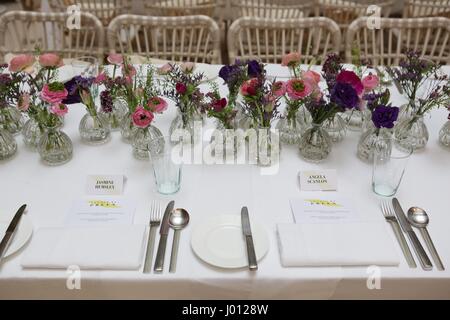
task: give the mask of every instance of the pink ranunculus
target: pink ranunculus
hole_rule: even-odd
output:
[[[169,63],[167,63],[158,68],[157,72],[161,75],[165,75],[169,73],[173,68],[173,66]]]
[[[273,94],[277,97],[279,97],[283,96],[286,92],[286,83],[282,81],[275,81],[277,82],[273,83],[272,90]]]
[[[148,127],[153,120],[154,116],[151,112],[145,109],[141,106],[138,106],[132,116],[133,123],[138,127],[144,128]]]
[[[107,79],[106,73],[102,72],[94,79],[94,83],[96,84],[100,84],[106,81]]]
[[[45,53],[39,56],[39,62],[42,67],[60,67],[64,65],[62,58],[56,54],[52,53]]]
[[[240,89],[241,94],[244,96],[251,96],[255,95],[257,90],[258,80],[257,78],[252,78],[252,79],[245,81],[242,85]]]
[[[167,109],[168,105],[166,101],[163,98],[159,97],[152,97],[148,102],[148,106],[151,111],[157,113],[162,113]]]
[[[25,93],[21,95],[18,100],[18,104],[17,106],[19,110],[23,112],[27,111],[30,105],[30,95],[27,93]]]
[[[342,70],[338,75],[336,79],[337,82],[346,83],[352,86],[359,96],[363,93],[364,87],[362,83],[360,78],[352,71]]]
[[[180,65],[181,70],[186,73],[192,73],[195,67],[195,63],[191,62],[185,62]]]
[[[187,89],[186,85],[182,83],[176,83],[176,91],[177,93],[182,95],[186,93]]]
[[[35,60],[34,56],[27,54],[20,54],[12,59],[10,62],[9,67],[9,71],[11,72],[15,72],[28,71],[33,65],[35,61]]]
[[[137,72],[134,66],[129,64],[123,64],[122,67],[122,71],[123,75],[127,77],[131,77],[135,76]]]
[[[59,103],[67,97],[68,93],[67,89],[65,89],[63,84],[59,83],[52,83],[50,84],[45,84],[41,92],[40,96],[42,100],[46,102],[51,104],[55,104]]]
[[[314,88],[313,87],[310,81],[306,81],[299,79],[292,79],[287,82],[286,89],[288,95],[291,99],[296,100],[302,99],[306,97],[312,93]]]
[[[366,76],[362,79],[362,83],[364,87],[365,91],[370,91],[377,87],[379,84],[379,78],[377,75],[370,73],[370,74]]]
[[[108,55],[107,60],[110,64],[120,65],[124,63],[123,62],[124,60],[122,55],[121,54],[113,53]]]
[[[282,61],[281,65],[283,66],[294,67],[299,64],[300,64],[301,58],[301,57],[300,53],[296,52],[292,52],[292,53],[287,54],[282,57]]]
[[[50,112],[58,116],[62,116],[66,114],[68,112],[68,108],[65,104],[59,103],[54,103],[56,104],[52,104],[52,105],[50,108]]]
[[[314,83],[319,84],[319,83],[321,79],[321,75],[318,73],[312,70],[307,70],[309,71],[304,72],[302,76],[303,79],[306,80],[308,79],[313,81]]]

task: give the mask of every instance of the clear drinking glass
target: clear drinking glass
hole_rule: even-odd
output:
[[[157,191],[162,194],[168,195],[173,194],[179,191],[181,183],[182,164],[181,161],[180,153],[183,149],[183,142],[176,142],[172,141],[170,136],[163,136],[151,139],[148,145],[150,156],[152,163]]]
[[[388,149],[384,148],[375,148],[374,151],[372,185],[373,191],[380,196],[391,197],[396,193],[400,184],[408,161],[413,151],[412,147],[406,148],[405,147],[399,148],[395,138],[387,138],[384,140],[391,140],[384,143],[393,147]]]

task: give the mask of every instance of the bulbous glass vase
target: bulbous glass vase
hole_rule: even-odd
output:
[[[384,151],[383,154],[386,154],[392,149],[391,140],[392,133],[391,130],[384,128],[377,128],[374,125],[363,133],[360,138],[357,147],[357,154],[358,158],[368,163],[372,163],[375,150]]]
[[[317,124],[313,123],[303,134],[299,145],[300,155],[304,160],[309,162],[318,163],[324,161],[329,155],[331,151],[332,147],[332,143],[331,139],[326,131],[321,124]]]
[[[110,127],[109,122],[105,115],[101,113],[92,114],[86,113],[81,120],[79,126],[79,131],[81,138],[84,143],[89,144],[96,145],[106,143],[110,138]]]
[[[287,144],[298,144],[300,141],[302,130],[301,125],[297,117],[284,117],[286,118],[281,118],[278,122],[276,127],[279,131],[280,139],[281,142]]]
[[[396,141],[397,146],[404,150],[409,150],[409,148],[412,148],[414,152],[419,151],[424,149],[429,139],[429,133],[427,128],[424,122],[423,115],[415,115],[410,118],[405,118],[399,121],[394,130],[394,134]]]
[[[26,147],[33,151],[37,151],[39,143],[41,137],[44,132],[44,128],[39,125],[37,121],[32,118],[30,118],[24,125],[22,131],[23,140]]]
[[[450,121],[447,121],[444,125],[440,130],[439,135],[439,140],[440,144],[450,150]]]
[[[132,145],[133,149],[133,155],[136,159],[141,160],[149,160],[149,143],[152,141],[165,141],[162,139],[156,139],[163,137],[162,132],[156,127],[151,125],[145,128],[137,127],[135,133],[133,137]]]
[[[60,130],[60,125],[61,124],[45,128],[45,130],[39,142],[38,149],[41,159],[45,164],[52,166],[61,165],[66,163],[72,159],[73,153],[73,148],[71,139],[65,133]]]
[[[325,120],[323,127],[327,132],[332,142],[336,143],[341,141],[345,138],[347,130],[346,129],[346,123],[341,116],[342,115],[336,114],[334,117],[327,120]]]
[[[15,135],[21,132],[24,122],[22,115],[22,114],[16,107],[6,106],[8,107],[4,107],[0,108],[0,123],[2,124],[3,128],[10,132],[11,134]]]
[[[17,149],[17,145],[15,140],[11,133],[7,130],[3,128],[0,125],[0,160],[5,160],[10,158],[16,153]]]

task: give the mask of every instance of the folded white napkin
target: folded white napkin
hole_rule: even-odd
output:
[[[370,265],[389,266],[397,266],[399,263],[399,258],[393,246],[392,239],[386,231],[385,227],[382,223],[376,222],[352,222],[352,223],[281,224],[277,225],[278,238],[281,258],[281,262],[284,267],[329,266],[366,266]]]
[[[37,230],[30,244],[25,253],[21,263],[23,268],[66,268],[72,265],[76,265],[81,269],[129,270],[135,270],[140,267],[143,256],[145,241],[146,227],[143,225],[132,225],[128,226],[88,227],[56,228],[44,228]]]

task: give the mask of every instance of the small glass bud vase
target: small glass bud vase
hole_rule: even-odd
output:
[[[449,150],[450,150],[450,121],[447,121],[441,129],[440,128],[439,135],[439,140],[440,144]]]
[[[332,147],[332,142],[330,137],[326,130],[323,128],[322,124],[313,123],[303,134],[299,145],[300,155],[302,159],[309,162],[318,163],[324,161],[329,155],[331,151]]]
[[[121,124],[126,115],[127,115],[128,109],[126,102],[120,99],[115,99],[113,105],[111,112],[104,112],[102,109],[98,112],[105,116],[109,123],[110,129],[110,131],[117,131],[121,129]]]
[[[344,112],[343,117],[347,125],[348,130],[353,131],[362,131],[363,125],[365,118],[365,112],[358,109],[352,109]]]
[[[137,127],[133,136],[132,146],[133,148],[133,155],[136,159],[141,160],[149,160],[149,143],[152,141],[158,141],[162,139],[157,139],[163,137],[162,132],[156,127],[151,125],[145,128]]]
[[[402,120],[406,119],[410,119],[414,116],[417,103],[415,100],[410,100],[409,102],[401,106],[399,111],[398,120],[396,121],[400,122]]]
[[[312,125],[312,118],[310,113],[305,106],[301,105],[297,112],[297,119],[301,126],[303,132]]]
[[[83,117],[80,122],[79,127],[79,131],[82,141],[87,144],[96,145],[106,143],[110,138],[110,128],[108,120],[103,113],[98,113],[96,112],[92,114],[88,112]]]
[[[38,149],[41,159],[44,163],[51,166],[55,166],[64,164],[71,160],[73,153],[73,148],[71,139],[65,133],[60,130],[60,122],[57,125],[46,127],[42,136],[39,142]]]
[[[399,121],[394,130],[394,135],[397,140],[396,141],[398,147],[404,150],[409,150],[409,148],[412,148],[414,152],[419,151],[424,149],[429,139],[429,133],[427,128],[424,122],[423,115],[418,115],[414,114],[411,118],[405,118]]]
[[[21,112],[15,107],[8,106],[3,108],[0,108],[0,123],[2,124],[3,128],[10,132],[11,134],[15,135],[21,132],[24,122]]]
[[[41,138],[44,131],[43,127],[39,125],[39,123],[32,118],[30,118],[24,125],[22,131],[23,140],[26,147],[33,151],[37,151],[40,139]]]
[[[276,128],[279,130],[280,140],[281,142],[287,144],[299,144],[302,132],[301,125],[296,116],[292,117],[286,116],[288,117],[282,118],[278,121]]]
[[[16,153],[17,149],[17,145],[15,140],[11,133],[0,125],[0,161],[8,159],[12,157]]]
[[[376,128],[373,124],[372,127],[366,130],[361,136],[358,143],[357,148],[357,154],[358,158],[367,163],[372,163],[374,155],[375,149],[381,154],[389,154],[389,152],[392,148],[391,141],[392,134],[391,130],[384,128]]]
[[[169,131],[170,137],[174,134],[181,136],[185,136],[186,134],[191,137],[189,141],[183,141],[186,143],[195,143],[200,141],[202,137],[201,136],[201,129],[203,125],[204,120],[202,114],[194,114],[192,115],[185,113],[180,112],[178,108],[177,115],[170,125]]]
[[[323,127],[327,132],[332,142],[336,143],[341,141],[345,138],[346,134],[346,124],[342,117],[338,114],[337,113],[334,117],[327,120],[325,120]]]
[[[257,152],[256,156],[257,160],[257,165],[263,167],[269,167],[274,165],[279,162],[280,152],[281,147],[279,135],[269,127],[260,126],[256,132],[257,136]],[[249,145],[249,151],[251,148]],[[251,143],[251,141],[248,142]]]
[[[137,127],[134,126],[132,119],[132,115],[129,111],[121,121],[120,129],[121,135],[124,142],[132,144],[134,134],[136,133]]]

